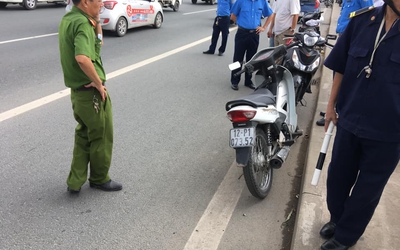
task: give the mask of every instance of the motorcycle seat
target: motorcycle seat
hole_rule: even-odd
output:
[[[312,12],[304,14],[304,16],[302,18],[302,22],[305,23],[310,20],[315,19],[313,20],[318,20],[319,18],[319,13],[317,12]]]
[[[263,88],[259,88],[249,95],[240,98],[229,102],[226,105],[226,109],[227,111],[236,106],[243,105],[247,105],[255,108],[260,107],[265,107],[269,105],[274,105],[275,103],[276,98],[275,97],[269,89]]]

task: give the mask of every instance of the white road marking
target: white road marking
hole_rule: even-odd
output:
[[[242,168],[236,167],[236,163],[231,165],[231,166],[226,175],[202,216],[191,235],[184,248],[184,250],[215,250],[217,249],[228,224],[243,190],[244,186],[244,180],[238,180],[238,178],[242,173]]]
[[[35,36],[23,38],[10,40],[5,41],[1,41],[0,44],[4,44],[9,43],[21,41],[34,39],[46,37],[58,35],[58,33],[50,33],[52,34],[47,34],[43,35]]]
[[[53,94],[44,97],[28,103],[2,113],[0,113],[0,122],[7,120],[16,116],[44,105],[64,97],[70,95],[70,89],[68,88]]]
[[[11,118],[44,105],[69,95],[71,90],[68,88],[56,93],[47,96],[15,108],[2,113],[0,113],[0,122],[4,121]],[[117,70],[106,75],[107,81],[113,78],[126,73],[154,62],[177,53],[195,46],[202,43],[210,40],[211,36],[204,38],[199,40],[176,49],[172,50],[162,54],[137,63],[131,65],[121,69]]]
[[[203,12],[216,11],[216,8],[212,9],[211,9],[199,11],[193,12],[184,13],[181,15],[188,15],[202,13]]]
[[[57,100],[66,96],[70,95],[70,89],[65,89],[58,92],[44,97],[31,102],[1,113],[0,114],[0,122],[7,120],[16,116],[24,113],[39,107]],[[106,75],[107,80],[109,80],[120,75],[124,74],[149,64],[167,57],[185,50],[198,45],[211,39],[211,36],[209,36],[181,47],[164,53],[160,55],[153,57],[138,63],[133,64],[124,68],[117,70]],[[55,34],[50,34],[42,36],[34,36],[37,37],[42,37],[49,36]],[[231,28],[230,31],[231,31],[237,28]],[[25,40],[28,38],[22,38]]]

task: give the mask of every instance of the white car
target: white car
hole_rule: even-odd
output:
[[[103,2],[104,6],[100,12],[100,20],[103,30],[107,30],[114,31],[117,36],[121,37],[125,35],[128,29],[144,26],[151,25],[155,28],[160,28],[164,17],[162,8],[160,4],[157,0],[105,0]],[[73,5],[72,0],[68,0],[66,10],[66,12],[70,11]]]
[[[4,9],[9,4],[19,4],[28,10],[32,10],[36,8],[37,7],[37,3],[56,3],[63,4],[64,2],[64,0],[0,0],[0,9]]]

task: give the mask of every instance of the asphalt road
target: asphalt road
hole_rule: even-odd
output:
[[[234,29],[229,37],[227,50],[223,57],[204,55],[200,52],[208,48],[216,6],[199,3],[195,5],[185,1],[178,12],[164,8],[165,20],[160,30],[149,27],[131,30],[122,39],[106,33],[102,56],[108,78],[107,85],[113,104],[115,139],[113,160],[110,172],[112,179],[124,183],[123,192],[107,193],[91,189],[85,183],[79,196],[70,196],[66,189],[66,178],[70,167],[75,123],[68,94],[61,98],[53,98],[55,93],[66,93],[59,61],[57,28],[65,7],[49,4],[40,4],[36,10],[27,11],[16,5],[0,11],[0,117],[6,118],[0,121],[0,182],[2,186],[0,194],[0,249],[240,249],[289,249],[295,216],[302,171],[308,142],[307,136],[314,111],[318,89],[313,87],[314,94],[307,96],[307,107],[298,107],[299,125],[306,133],[293,146],[288,160],[281,169],[274,172],[274,183],[269,196],[261,201],[251,196],[245,185],[240,169],[234,166],[234,152],[228,145],[228,134],[231,126],[223,106],[227,101],[251,93],[241,82],[239,91],[231,91],[229,83],[230,73],[227,66],[232,61]],[[16,115],[7,112],[22,105],[26,112]],[[265,32],[261,37],[260,47],[266,47],[268,43]],[[40,102],[30,103],[45,97]]]

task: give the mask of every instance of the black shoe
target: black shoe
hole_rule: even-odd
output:
[[[90,183],[90,187],[99,189],[105,191],[117,191],[122,190],[122,184],[119,183],[111,180],[108,181],[108,182],[101,184],[96,184]]]
[[[252,83],[250,84],[245,84],[245,86],[251,89],[255,89],[255,85]]]
[[[324,239],[329,239],[333,237],[335,232],[336,226],[337,225],[333,222],[328,222],[321,228],[320,233],[321,237],[326,238]]]
[[[331,239],[327,241],[321,245],[321,250],[346,250],[350,248],[350,246],[343,245],[336,240],[335,238],[331,238]]]
[[[327,112],[322,112],[321,110],[320,115],[324,117],[326,113]]]
[[[233,85],[232,83],[231,88],[236,91],[239,89],[238,86],[239,85]]]
[[[213,54],[215,53],[209,50],[206,51],[203,51],[203,54]]]
[[[316,125],[321,126],[325,126],[325,118],[324,117],[320,119],[321,120],[316,121]]]
[[[218,56],[222,56],[223,54],[223,52],[219,52],[218,55]]]
[[[81,189],[82,188],[76,189],[78,190],[74,189],[69,189],[71,188],[67,187],[67,191],[71,194],[79,194],[79,193]]]

